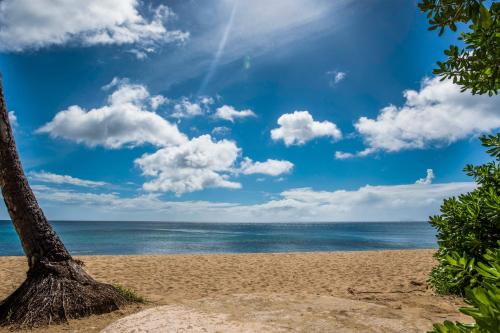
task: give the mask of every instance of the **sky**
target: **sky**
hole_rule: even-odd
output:
[[[500,97],[474,96],[448,81],[434,77],[432,71],[445,48],[456,41],[456,34],[449,32],[440,37],[428,30],[425,15],[418,10],[416,1],[290,0],[153,1],[125,0],[52,1],[4,0],[0,4],[0,67],[9,113],[24,169],[46,215],[52,220],[120,220],[246,222],[375,221],[423,221],[438,212],[442,199],[472,190],[476,185],[461,171],[466,163],[478,164],[489,160],[478,141],[480,134],[497,132],[500,125]],[[9,218],[2,204],[0,219]]]

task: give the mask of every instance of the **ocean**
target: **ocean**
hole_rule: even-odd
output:
[[[285,252],[344,251],[378,250],[387,249],[413,249],[436,248],[435,230],[426,222],[372,222],[368,223],[356,222],[334,223],[208,223],[162,222],[76,221],[53,221],[52,224],[61,237],[63,241],[73,255],[122,255],[212,253],[252,253]],[[0,256],[23,255],[19,240],[10,221],[0,221]]]

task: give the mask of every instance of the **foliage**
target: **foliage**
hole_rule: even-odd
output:
[[[473,94],[497,94],[500,86],[500,3],[493,1],[489,9],[485,7],[484,0],[422,0],[418,7],[426,13],[430,24],[429,30],[439,29],[440,37],[447,27],[453,31],[457,31],[457,23],[469,24],[469,30],[461,33],[459,39],[464,46],[460,47],[452,45],[444,52],[447,57],[446,61],[437,63],[438,67],[432,73],[442,76],[442,79],[451,79],[462,87],[462,91],[470,89]]]
[[[436,254],[440,264],[432,270],[429,281],[439,293],[463,294],[466,287],[475,285],[477,281],[474,276],[475,272],[475,263],[486,253],[488,249],[495,248],[500,237],[500,132],[495,136],[491,135],[481,137],[482,145],[488,148],[487,153],[492,156],[495,160],[479,166],[466,165],[464,171],[476,181],[478,187],[471,192],[455,197],[445,199],[441,207],[441,215],[430,217],[430,224],[436,228],[439,248]]]
[[[449,320],[441,324],[434,324],[433,333],[497,333],[500,329],[500,248],[487,251],[483,258],[484,262],[478,262],[475,270],[481,283],[478,287],[466,289],[466,301],[473,307],[465,307],[458,309],[463,313],[471,317],[475,320],[474,324],[453,323]],[[455,265],[455,258],[452,258],[451,266]]]
[[[144,303],[146,302],[145,298],[138,294],[137,293],[137,292],[132,289],[123,286],[118,284],[113,285],[113,287],[128,301],[132,303]]]
[[[478,279],[476,271],[476,259],[462,256],[456,252],[446,255],[442,261],[442,264],[434,268],[431,274],[430,282],[439,293],[446,294],[461,294],[466,286],[475,287],[478,283]]]

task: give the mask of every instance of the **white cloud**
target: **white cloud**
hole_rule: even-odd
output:
[[[405,103],[401,108],[391,105],[383,108],[375,120],[362,116],[355,125],[356,129],[363,138],[371,153],[379,151],[395,152],[410,149],[423,149],[433,146],[447,145],[462,139],[484,132],[492,131],[500,126],[500,96],[473,95],[468,92],[460,92],[460,88],[449,80],[442,81],[438,78],[427,78],[422,81],[422,85],[419,91],[409,90],[404,91]]]
[[[326,73],[329,78],[329,84],[332,88],[334,86],[346,78],[347,74],[345,72],[339,71],[329,71]]]
[[[204,96],[200,98],[200,103],[207,106],[213,104],[215,103],[213,102],[215,102],[213,98],[208,96]]]
[[[240,188],[241,184],[227,180],[228,174],[232,169],[236,160],[240,154],[240,150],[234,142],[226,140],[213,141],[210,135],[203,135],[178,146],[161,149],[152,154],[145,154],[134,162],[140,167],[144,176],[155,177],[143,185],[144,190],[151,191],[174,192],[178,195],[189,192],[197,191],[209,187]]]
[[[347,152],[337,151],[335,153],[335,158],[341,160],[345,159],[349,159],[355,157],[355,154]]]
[[[207,96],[203,96],[193,99],[187,97],[183,97],[176,101],[173,107],[170,117],[181,119],[182,118],[191,118],[199,116],[206,116],[213,113],[213,117],[226,120],[233,122],[238,118],[254,117],[256,116],[254,112],[248,109],[239,111],[232,106],[224,105],[216,109],[215,113],[212,112],[211,107],[215,102],[214,98]]]
[[[269,159],[264,162],[254,162],[249,158],[244,158],[241,164],[240,168],[240,172],[246,175],[255,174],[263,174],[273,176],[278,176],[283,174],[288,173],[294,168],[294,164],[288,161],[284,160],[279,160]]]
[[[346,78],[346,73],[344,72],[337,72],[335,75],[334,79],[335,83],[337,83],[341,81]]]
[[[253,173],[278,174],[289,170],[294,166],[290,162],[274,160],[253,163],[248,158],[243,172],[237,171],[235,165],[241,154],[241,150],[234,142],[227,140],[214,141],[210,135],[204,135],[191,139],[179,131],[177,127],[154,112],[160,105],[171,102],[165,97],[160,95],[152,96],[143,85],[132,84],[126,79],[114,78],[109,84],[103,87],[104,90],[112,90],[104,106],[87,111],[76,105],[56,114],[53,120],[38,129],[37,133],[46,133],[55,138],[63,138],[92,147],[100,145],[106,148],[115,149],[126,147],[133,147],[147,143],[160,147],[155,153],[146,154],[135,160],[135,164],[142,170],[143,175],[154,178],[142,185],[145,191],[166,192],[173,192],[179,195],[212,187],[227,188],[242,188],[240,183],[230,180],[230,176]],[[44,173],[34,175],[38,180],[85,186],[83,180],[75,179],[70,177]],[[209,97],[199,97],[196,103],[200,108],[207,109],[215,101]],[[191,110],[193,104],[187,99],[182,99],[183,111],[192,115],[198,111]],[[213,134],[226,135],[229,129],[221,127],[214,129]]]
[[[231,132],[231,128],[224,126],[220,126],[212,129],[211,134],[217,136],[226,136],[230,134]]]
[[[152,97],[151,96],[150,103],[151,107],[154,111],[155,110],[162,105],[168,103],[169,101],[169,99],[161,95],[156,95]]]
[[[197,98],[193,101],[186,97],[183,97],[174,104],[173,111],[171,114],[171,117],[178,118],[194,118],[192,117],[207,115],[210,111],[210,105],[214,104],[215,102],[213,98],[208,96],[202,96]]]
[[[139,60],[143,60],[147,59],[148,55],[148,53],[143,50],[136,49],[132,49],[127,51],[132,54]]]
[[[416,181],[415,183],[418,184],[427,185],[432,184],[432,182],[435,177],[433,170],[434,169],[427,169],[427,173],[425,178],[421,178]]]
[[[211,97],[204,96],[199,98],[194,102],[190,100],[186,97],[181,98],[174,106],[173,112],[172,112],[171,116],[175,118],[190,118],[198,116],[206,115],[210,110],[209,106],[215,102]]]
[[[17,117],[14,111],[9,111],[8,114],[9,120],[12,127],[13,127],[17,126],[18,122],[17,121]]]
[[[149,143],[158,146],[165,146],[181,144],[187,141],[187,137],[178,130],[177,126],[172,124],[148,108],[158,106],[160,102],[160,96],[151,97],[148,91],[144,86],[127,83],[127,81],[114,79],[110,84],[103,88],[107,89],[116,88],[114,92],[108,97],[107,104],[99,108],[92,109],[88,111],[77,105],[71,106],[67,109],[56,114],[53,120],[38,129],[37,133],[46,133],[55,138],[59,137],[92,147],[100,145],[105,147],[114,149],[126,146],[135,146]]]
[[[350,158],[360,157],[364,157],[374,153],[377,150],[373,148],[366,148],[358,152],[354,153],[353,153],[338,151],[335,152],[335,158],[339,160],[352,159]]]
[[[164,24],[173,14],[167,6],[161,5],[151,10],[149,19],[139,13],[140,0],[88,0],[84,1],[74,0],[59,1],[47,0],[5,0],[0,3],[0,51],[21,51],[29,49],[37,49],[54,45],[72,44],[85,46],[113,44],[134,44],[143,49],[153,48],[159,44],[175,41],[183,41],[190,37],[188,33],[177,30],[168,30]]]
[[[197,116],[204,114],[204,112],[200,104],[191,102],[187,99],[183,99],[178,103],[174,106],[174,112],[172,113],[172,117],[179,118],[185,118]]]
[[[233,122],[238,118],[256,117],[256,115],[252,110],[248,109],[243,110],[239,111],[234,108],[234,107],[227,105],[223,105],[223,106],[218,108],[214,116],[217,118],[227,120]]]
[[[131,81],[127,78],[114,77],[111,82],[101,87],[101,88],[103,91],[107,91],[113,88],[123,85],[128,85],[130,82]]]
[[[32,180],[41,182],[57,184],[66,184],[85,187],[99,187],[107,185],[108,183],[100,181],[94,181],[77,178],[67,175],[60,175],[52,173],[42,171],[40,172],[31,172],[29,175]]]
[[[420,184],[373,186],[367,185],[355,190],[317,191],[310,188],[292,189],[281,193],[281,198],[259,205],[253,206],[254,214],[261,212],[261,218],[267,220],[269,216],[273,216],[272,220],[289,221],[390,221],[426,220],[429,215],[437,213],[442,200],[447,197],[456,195],[470,191],[476,187],[475,183],[470,182],[458,183],[428,184],[424,186]]]
[[[196,216],[211,215],[218,214],[221,209],[236,206],[237,204],[200,201],[163,201],[158,194],[152,193],[129,197],[124,197],[116,193],[92,193],[58,188],[42,185],[33,185],[32,187],[37,197],[44,207],[44,210],[49,217],[55,219],[79,219],[83,216],[90,220],[154,220],[168,220],[179,221],[196,220]],[[0,211],[0,219],[6,217],[6,212]]]
[[[150,54],[155,53],[156,49],[153,47],[144,47],[140,48],[134,48],[127,51],[132,54],[139,60],[144,60],[149,57],[147,56]]]
[[[277,122],[280,127],[272,130],[270,135],[274,141],[283,140],[286,146],[295,145],[301,145],[317,137],[330,137],[335,140],[340,139],[342,136],[341,132],[334,123],[328,121],[316,122],[308,111],[294,111],[294,113],[284,114],[279,118]]]
[[[132,197],[123,197],[116,193],[91,193],[60,189],[37,185],[32,186],[50,219],[79,219],[83,214],[90,219],[111,219],[181,221],[259,222],[270,221],[281,222],[338,221],[397,221],[426,220],[428,216],[439,212],[439,207],[443,199],[473,190],[477,185],[472,182],[456,182],[454,183],[428,184],[424,186],[419,184],[372,186],[368,185],[352,190],[316,191],[310,188],[295,188],[280,193],[278,197],[261,203],[248,205],[235,203],[198,201],[165,201],[157,194],[149,194]],[[7,217],[5,212],[1,218]]]

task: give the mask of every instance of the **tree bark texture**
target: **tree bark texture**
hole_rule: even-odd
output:
[[[4,95],[0,75],[0,185],[3,197],[13,224],[18,235],[28,262],[27,279],[18,289],[0,304],[0,325],[7,325],[19,327],[31,327],[63,322],[68,319],[109,312],[118,309],[120,305],[128,303],[116,288],[110,285],[97,282],[83,269],[83,263],[73,259],[58,236],[50,225],[38,203],[25,175],[18,155]]]

